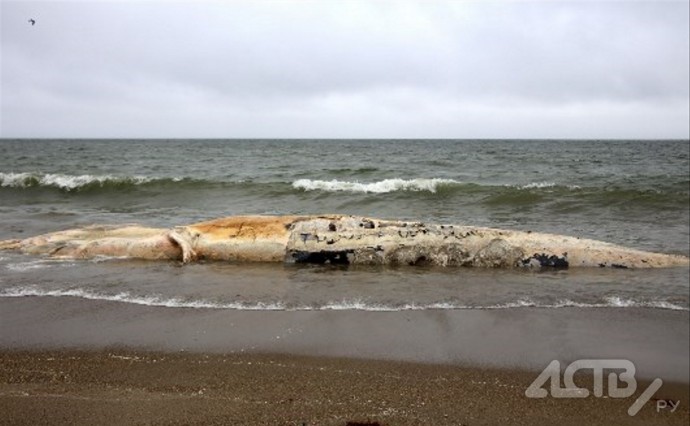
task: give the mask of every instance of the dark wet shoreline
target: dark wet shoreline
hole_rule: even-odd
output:
[[[540,371],[554,359],[567,363],[580,359],[628,359],[636,365],[638,378],[653,378],[690,383],[689,358],[690,321],[688,312],[638,308],[610,309],[564,308],[560,309],[438,310],[379,312],[345,310],[341,311],[250,311],[156,307],[64,297],[23,297],[0,299],[0,348],[17,350],[94,349],[121,347],[168,352],[229,353],[278,353],[340,357],[523,369]]]

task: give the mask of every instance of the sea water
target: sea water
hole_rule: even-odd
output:
[[[0,139],[0,239],[19,238],[92,224],[136,223],[166,228],[225,216],[247,214],[312,214],[335,213],[557,233],[601,240],[644,250],[688,255],[690,235],[690,150],[688,141],[502,140],[16,140]],[[217,263],[182,265],[175,262],[149,262],[123,259],[57,260],[0,252],[0,298],[26,297],[45,298],[65,297],[167,307],[173,309],[298,310],[382,310],[517,309],[528,307],[563,310],[570,307],[639,308],[688,311],[690,296],[688,268],[642,271],[605,269],[549,271],[480,270],[467,268],[387,267]]]

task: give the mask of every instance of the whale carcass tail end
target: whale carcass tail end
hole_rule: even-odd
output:
[[[12,239],[10,240],[6,240],[0,241],[0,250],[16,250],[20,249],[21,243],[22,240],[16,239]]]

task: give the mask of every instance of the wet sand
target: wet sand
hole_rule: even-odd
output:
[[[379,312],[345,310],[341,311],[250,311],[219,309],[169,308],[68,297],[19,297],[0,299],[0,348],[31,349],[98,349],[121,346],[146,350],[172,352],[184,351],[207,353],[282,353],[300,355],[376,359],[522,369],[540,372],[554,359],[566,363],[585,358],[629,359],[636,365],[636,377],[690,383],[690,312],[640,308],[608,309],[567,308],[561,309],[434,310]]]
[[[253,311],[165,308],[65,297],[25,297],[0,299],[0,424],[230,424],[345,425],[349,422],[380,424],[688,424],[689,312],[651,309],[539,309],[407,311],[395,312],[337,311]],[[679,408],[658,411],[653,399],[633,418],[626,413],[635,398],[529,399],[524,390],[554,358],[564,366],[577,359],[629,359],[636,365],[637,397],[655,377],[665,382],[653,398],[681,400]],[[577,384],[592,390],[591,375],[579,378]]]
[[[655,398],[681,400],[679,408],[673,413],[668,409],[657,412],[655,401],[651,401],[633,418],[626,412],[634,399],[590,398],[582,399],[529,399],[523,394],[536,375],[524,371],[382,361],[279,355],[236,355],[163,353],[115,349],[99,351],[3,351],[0,355],[0,424],[212,424],[341,425],[354,424],[406,425],[551,424],[688,424],[688,386],[666,383]],[[637,395],[646,387],[647,383],[639,383]],[[587,386],[586,380],[577,383]]]

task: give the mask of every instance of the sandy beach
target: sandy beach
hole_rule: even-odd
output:
[[[0,424],[161,424],[388,425],[573,424],[688,424],[688,385],[666,383],[655,398],[681,400],[677,411],[656,411],[655,401],[651,401],[633,418],[626,413],[633,399],[527,399],[523,391],[535,377],[533,373],[516,370],[476,368],[415,363],[281,355],[229,355],[150,352],[114,349],[97,351],[3,351],[0,355]],[[646,383],[639,382],[640,389],[646,388]]]
[[[324,425],[369,424],[393,425],[416,424],[688,424],[688,312],[647,309],[544,309],[371,312],[361,311],[245,311],[202,309],[172,309],[66,297],[42,298],[25,297],[0,299],[0,424],[249,424]],[[630,398],[529,399],[524,392],[550,360],[558,359],[564,367],[571,361],[585,359],[629,359],[636,365],[637,392]],[[626,410],[657,376],[665,382],[634,418]],[[677,409],[656,410],[658,399],[680,401]],[[577,385],[592,390],[592,376],[577,376]]]

